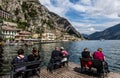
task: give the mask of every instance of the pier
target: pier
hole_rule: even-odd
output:
[[[48,71],[47,71],[46,67],[42,67],[41,70],[41,74],[40,72],[41,78],[98,78],[98,76],[94,73],[89,74],[85,73],[81,73],[80,70],[80,65],[78,64],[76,64],[72,62],[70,62],[68,67],[64,67],[54,70],[53,73],[52,73]],[[115,72],[112,72],[108,73],[108,75],[103,78],[120,78],[120,73]],[[11,78],[9,77],[11,76],[8,75],[0,77],[1,78]],[[40,78],[36,76],[32,77],[29,78]]]

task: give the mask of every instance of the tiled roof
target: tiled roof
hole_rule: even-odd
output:
[[[18,29],[14,27],[4,26],[2,26],[2,30],[14,31],[20,31],[22,29]]]
[[[31,35],[33,33],[26,31],[21,31],[18,33],[22,34]]]

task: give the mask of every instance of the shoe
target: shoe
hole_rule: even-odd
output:
[[[110,73],[110,70],[107,70],[107,73]]]

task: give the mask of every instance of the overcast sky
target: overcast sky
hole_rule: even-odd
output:
[[[51,11],[55,13],[56,13],[62,17],[64,17],[68,19],[69,21],[76,29],[77,30],[81,33],[90,34],[97,31],[101,31],[107,28],[117,24],[120,23],[120,0],[39,0],[41,4],[45,6]]]

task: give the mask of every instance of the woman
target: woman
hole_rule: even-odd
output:
[[[24,54],[24,50],[23,49],[19,49],[17,52],[18,55],[13,59],[12,64],[19,64],[25,62],[27,62],[28,61],[26,56]],[[26,67],[25,66],[21,67],[15,68],[16,75],[15,73],[14,77],[17,78],[20,76],[21,72],[22,71],[26,70]],[[26,74],[25,73],[25,75],[26,75]],[[25,76],[24,75],[24,77],[25,77]]]
[[[92,63],[91,59],[92,61],[92,56],[90,52],[89,53],[88,48],[84,48],[83,53],[82,51],[82,56],[83,62],[82,60],[82,65],[85,66],[86,69],[89,69],[91,67]]]
[[[102,48],[98,48],[98,50],[93,53],[93,57],[95,61],[96,60],[103,62],[103,64],[101,65],[104,65],[105,68],[108,73],[110,72],[108,66],[108,64],[105,60],[105,56],[102,51]],[[99,67],[98,68],[102,67],[103,66],[99,66],[100,64],[98,65]]]
[[[60,50],[61,50],[62,58],[61,62],[63,63],[63,66],[65,66],[65,62],[69,61],[68,60],[68,52],[63,48],[65,47],[61,47]]]

